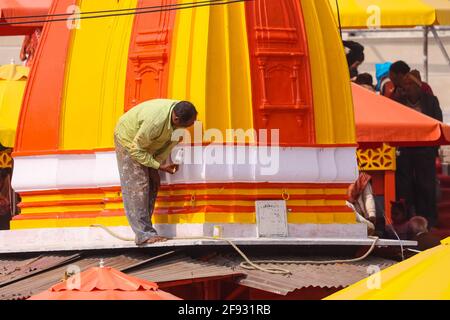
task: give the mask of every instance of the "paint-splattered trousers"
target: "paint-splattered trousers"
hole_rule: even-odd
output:
[[[159,175],[157,170],[145,166],[134,160],[126,149],[119,143],[115,136],[115,147],[121,184],[123,202],[126,215],[129,223],[135,234],[135,240],[136,244],[142,244],[147,240],[157,235],[156,230],[152,227],[151,219],[154,209],[159,186]]]

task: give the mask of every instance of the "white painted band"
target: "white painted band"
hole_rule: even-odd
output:
[[[236,182],[259,183],[267,182],[276,183],[350,183],[356,179],[358,172],[356,157],[356,148],[349,147],[337,148],[296,148],[241,146],[200,146],[186,148],[184,160],[191,159],[191,164],[182,164],[179,171],[174,175],[162,174],[162,184],[203,183],[229,183]],[[115,153],[111,151],[91,154],[65,154],[18,157],[14,158],[14,172],[12,182],[14,189],[18,192],[44,190],[77,189],[119,186],[120,183]],[[243,164],[237,161],[243,157],[246,159]],[[225,163],[221,163],[221,158],[226,159]],[[177,150],[172,153],[176,154]]]

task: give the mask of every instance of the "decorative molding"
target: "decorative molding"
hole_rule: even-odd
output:
[[[344,148],[310,148],[276,147],[236,146],[219,146],[205,146],[184,147],[186,160],[189,153],[192,158],[199,157],[204,162],[200,164],[182,164],[179,171],[175,175],[163,174],[162,179],[162,184],[205,183],[269,182],[274,183],[350,183],[356,179],[358,171],[355,154],[356,149],[352,147]],[[36,156],[16,157],[14,161],[15,168],[12,181],[13,188],[18,192],[45,190],[100,188],[120,185],[115,152],[97,152],[92,154],[63,154]],[[242,164],[226,164],[207,163],[212,155],[220,153],[235,160],[242,156],[246,161]],[[273,175],[270,165],[257,163],[247,159],[257,159],[260,154],[273,156]]]
[[[383,146],[378,148],[372,149],[358,149],[357,152],[358,165],[360,170],[365,171],[396,171],[396,148],[392,147],[387,144],[383,144]]]
[[[0,169],[5,169],[12,168],[13,164],[13,160],[11,156],[12,149],[5,149],[7,150],[0,151]]]
[[[303,22],[301,8],[296,0],[274,1],[261,0],[256,2],[250,2],[246,4],[247,25],[250,52],[256,52],[251,58],[251,66],[254,119],[256,128],[280,129],[280,141],[292,143],[315,143],[313,103],[310,74],[306,44],[305,27]]]

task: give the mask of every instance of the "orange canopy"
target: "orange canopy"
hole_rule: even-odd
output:
[[[376,94],[356,84],[352,84],[352,88],[355,111],[355,115],[357,142],[361,145],[383,143],[388,143],[393,146],[424,146],[443,145],[450,144],[450,126],[443,123],[385,97]]]
[[[171,294],[158,289],[158,285],[152,282],[129,276],[119,271],[109,267],[95,267],[75,275],[63,282],[55,285],[46,291],[31,297],[29,300],[182,300]]]
[[[16,17],[47,15],[53,0],[0,0],[0,24],[0,36],[15,35],[22,35],[31,34],[36,28],[43,27],[43,23],[38,21],[46,20],[46,17],[13,19]],[[31,22],[24,24],[17,24],[17,22]]]

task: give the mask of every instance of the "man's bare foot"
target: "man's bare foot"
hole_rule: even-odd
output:
[[[158,242],[164,242],[168,240],[168,238],[160,236],[156,236],[152,237],[143,242],[141,245],[152,244]]]

